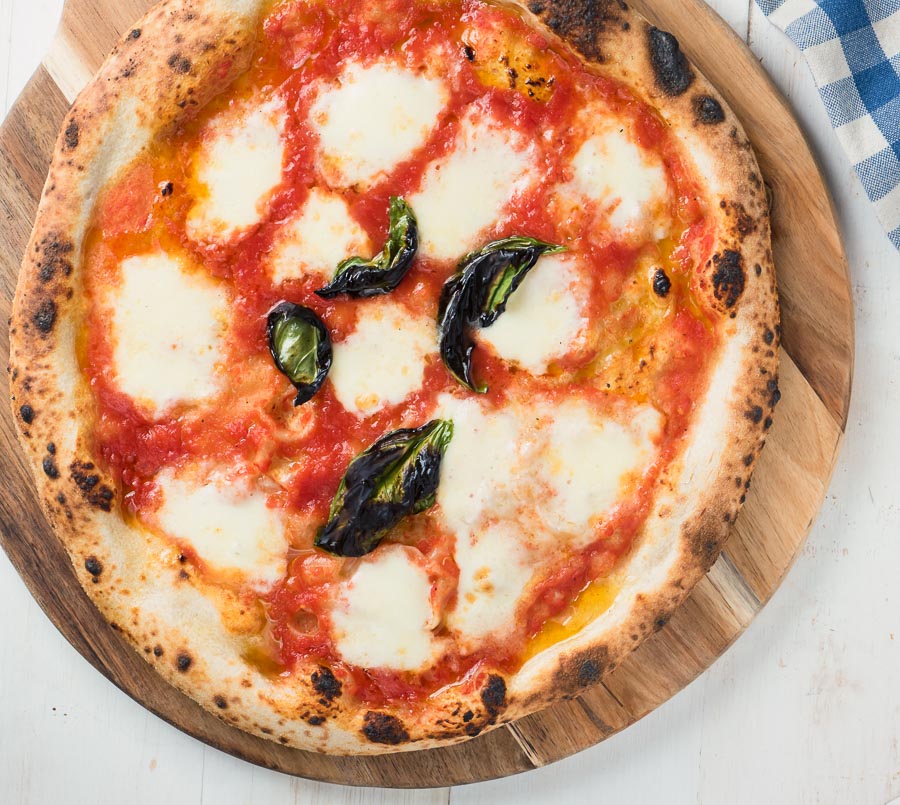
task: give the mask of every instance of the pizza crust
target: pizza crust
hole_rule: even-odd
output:
[[[541,0],[522,10],[539,28],[628,85],[657,108],[678,134],[707,184],[718,227],[715,246],[693,289],[726,316],[725,344],[701,413],[695,419],[686,454],[665,480],[667,490],[658,498],[648,532],[629,561],[623,586],[611,608],[580,633],[533,658],[511,679],[494,674],[436,696],[427,712],[416,714],[401,709],[365,710],[343,700],[340,683],[327,669],[312,666],[285,684],[245,659],[253,652],[251,634],[263,615],[233,592],[210,588],[187,572],[170,542],[128,527],[117,514],[117,486],[93,461],[84,439],[92,420],[89,398],[76,369],[77,325],[84,311],[77,291],[84,271],[80,257],[88,220],[99,190],[161,130],[199,109],[248,65],[260,3],[256,0],[164,0],[126,34],[65,118],[19,279],[10,328],[13,411],[47,517],[67,549],[80,582],[104,615],[167,680],[232,725],[287,745],[339,754],[363,754],[434,747],[457,742],[580,692],[617,666],[646,636],[661,628],[717,557],[740,508],[777,399],[778,312],[764,187],[749,141],[725,101],[686,60],[673,37],[654,28],[620,0]]]

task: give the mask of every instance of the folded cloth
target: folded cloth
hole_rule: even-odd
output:
[[[803,52],[809,64],[839,141],[852,162],[884,228],[895,247],[900,249],[900,0],[755,0],[770,21],[785,32]]]

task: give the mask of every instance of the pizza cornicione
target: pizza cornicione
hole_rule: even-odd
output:
[[[121,41],[65,118],[20,277],[11,324],[13,407],[47,515],[89,597],[164,678],[234,726],[284,744],[331,753],[377,753],[453,743],[572,695],[601,678],[665,621],[714,561],[743,500],[777,397],[777,304],[764,187],[747,138],[726,103],[684,57],[674,37],[650,25],[622,1],[540,0],[527,7],[470,0],[169,0],[153,8]]]

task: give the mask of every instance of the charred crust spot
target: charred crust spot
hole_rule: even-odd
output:
[[[764,332],[763,338],[766,344],[770,346],[773,342],[775,337],[774,333],[770,328],[766,328]]]
[[[694,109],[697,122],[706,125],[714,125],[723,122],[725,118],[724,111],[717,99],[707,95],[699,95],[694,98]]]
[[[191,656],[184,652],[177,654],[176,661],[176,666],[177,670],[183,673],[188,671],[191,666],[193,661]]]
[[[654,626],[656,630],[660,630],[666,626],[669,621],[669,615],[664,615],[656,618],[654,622]]]
[[[328,667],[320,666],[318,671],[314,671],[311,676],[311,681],[316,692],[322,697],[326,704],[331,703],[333,699],[340,696],[342,692],[342,684]]]
[[[462,716],[463,722],[468,723],[474,718],[474,714],[471,710],[467,710]]]
[[[719,549],[719,544],[717,540],[701,533],[693,544],[693,552],[702,562],[705,567],[711,567],[718,557]],[[731,515],[727,512],[724,516],[725,522],[731,522]]]
[[[111,511],[114,494],[113,490],[105,484],[101,484],[99,475],[90,471],[94,470],[93,463],[76,461],[69,466],[72,479],[81,492],[83,497],[90,505],[107,512]]]
[[[754,406],[746,411],[745,412],[745,417],[755,424],[758,424],[762,421],[764,412],[761,406]]]
[[[466,734],[470,737],[474,737],[480,734],[483,728],[475,723],[468,723],[465,727]]]
[[[676,38],[671,34],[650,25],[648,32],[648,36],[651,64],[654,71],[656,84],[666,95],[675,96],[683,94],[694,81],[695,76],[687,59],[682,52]]]
[[[97,557],[92,555],[87,558],[84,563],[85,568],[90,575],[96,580],[101,574],[103,570],[103,565]]]
[[[42,460],[42,469],[47,477],[54,480],[58,478],[60,473],[53,457],[48,455]]]
[[[50,281],[60,272],[67,276],[71,274],[72,268],[67,256],[74,248],[72,242],[54,235],[44,239],[38,248],[41,254],[38,264],[38,275],[40,280],[45,283]]]
[[[59,492],[56,497],[56,501],[61,505],[65,505],[66,501],[66,498],[64,494],[65,493]]]
[[[32,424],[34,417],[34,411],[32,407],[27,404],[23,404],[19,409],[19,413],[20,417],[25,424]]]
[[[657,268],[654,274],[652,282],[652,287],[655,294],[664,299],[668,294],[671,288],[671,282],[663,268]]]
[[[312,715],[307,719],[307,723],[313,726],[319,726],[325,722],[325,717],[317,715]]]
[[[481,699],[491,719],[495,719],[503,707],[505,703],[507,687],[504,678],[498,675],[490,675],[488,681],[481,693]]]
[[[767,383],[767,389],[770,395],[769,403],[771,408],[773,408],[777,405],[781,398],[781,393],[778,385],[778,381],[774,379],[770,379]]]
[[[65,150],[70,151],[75,150],[79,144],[80,134],[79,127],[76,121],[71,120],[68,124],[64,131]]]
[[[224,696],[219,695],[215,695],[213,699],[215,706],[220,709],[227,709],[228,704]]]
[[[712,277],[715,298],[723,303],[727,309],[735,305],[743,292],[745,285],[745,276],[743,266],[743,258],[739,252],[727,249],[720,253],[716,253],[712,258],[714,266]]]
[[[763,427],[765,431],[766,430],[770,429],[773,423],[773,421],[771,417],[766,417],[763,423]]]
[[[471,62],[474,62],[476,57],[475,51],[470,45],[465,45],[463,48],[463,52],[466,59]]]
[[[762,268],[760,264],[755,264],[754,269],[756,276],[758,277],[760,276],[762,272]]]
[[[164,654],[164,650],[161,645],[157,644],[153,649],[153,653],[155,657],[160,657]]]
[[[161,183],[159,187],[160,193],[162,197],[168,197],[172,195],[174,188],[174,184],[170,181],[166,181]]]
[[[190,72],[192,66],[190,60],[179,53],[173,53],[167,60],[167,64],[175,73],[182,74],[186,74]]]
[[[602,675],[602,669],[599,663],[591,659],[587,659],[580,664],[578,670],[578,681],[579,685],[586,686],[598,682]]]
[[[620,24],[619,12],[614,9],[611,2],[598,2],[594,0],[556,0],[552,6],[552,14],[546,17],[545,22],[552,31],[562,37],[584,56],[598,62],[603,62],[603,57],[598,43],[604,31]],[[547,9],[543,3],[538,2],[530,4],[529,9],[536,14],[541,14]]]
[[[631,26],[630,27],[630,23],[626,21],[627,22],[623,22],[621,27],[623,31],[629,31]]]
[[[386,713],[371,711],[366,711],[362,732],[370,742],[392,745],[396,745],[409,740],[409,735],[398,718]]]
[[[55,302],[51,299],[45,299],[38,307],[32,317],[32,321],[39,331],[45,335],[51,332],[55,323],[57,314],[57,307]]]
[[[140,38],[141,34],[141,29],[137,28],[133,28],[128,34],[128,38],[134,40]]]
[[[56,455],[56,447],[54,442],[49,442],[46,448],[48,453],[52,455]]]

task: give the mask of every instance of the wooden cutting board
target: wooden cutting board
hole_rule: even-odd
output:
[[[748,130],[773,198],[773,245],[782,305],[781,402],[744,509],[721,558],[663,630],[647,640],[631,657],[589,693],[455,747],[369,758],[334,758],[282,747],[230,728],[168,685],[103,620],[79,587],[66,555],[44,520],[16,439],[8,405],[0,405],[0,440],[4,472],[0,498],[0,542],[41,607],[77,650],[116,685],[165,720],[206,743],[257,764],[299,776],[337,783],[406,787],[443,786],[495,778],[545,765],[599,742],[641,718],[683,688],[726,650],[773,594],[798,553],[824,497],[845,429],[853,366],[853,318],[848,273],[831,200],[814,159],[786,103],[742,41],[700,0],[634,0],[634,5],[658,25],[674,32],[693,61],[721,90]],[[71,101],[97,68],[118,37],[152,4],[146,0],[68,0],[56,41],[0,129],[0,281],[2,316],[8,316],[19,266],[30,231],[58,127]],[[8,361],[8,336],[2,333],[2,362]],[[8,380],[3,373],[2,397],[8,397]]]

